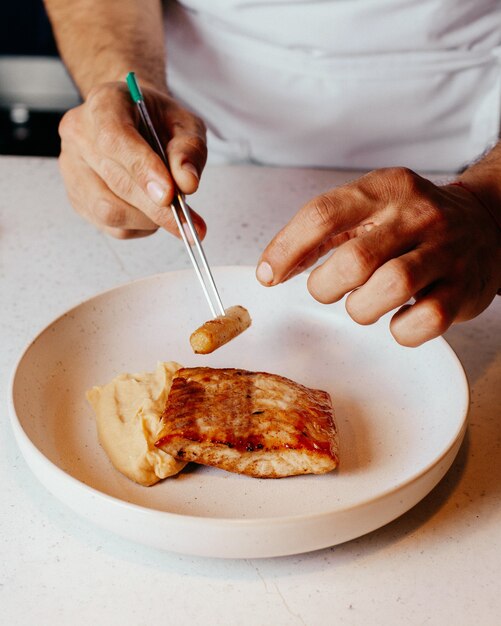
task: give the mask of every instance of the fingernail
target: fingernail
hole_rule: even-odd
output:
[[[156,181],[149,181],[146,187],[147,193],[152,201],[156,204],[160,204],[163,200],[166,194],[166,191],[164,187]]]
[[[188,162],[187,162],[182,165],[182,169],[190,173],[198,180],[199,180],[199,176],[197,170],[193,164]]]
[[[273,281],[273,271],[271,266],[266,262],[261,262],[258,267],[256,273],[257,278],[261,283],[266,284],[271,284]]]

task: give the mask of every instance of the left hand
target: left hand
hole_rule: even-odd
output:
[[[269,286],[278,284],[305,270],[332,249],[332,254],[309,275],[308,289],[314,298],[323,303],[334,303],[348,294],[346,308],[350,316],[359,324],[372,324],[389,311],[399,308],[392,318],[389,328],[396,340],[404,346],[417,346],[444,333],[452,323],[471,319],[483,311],[492,301],[501,285],[501,233],[490,214],[469,191],[457,186],[438,186],[405,168],[392,168],[373,171],[357,180],[321,195],[308,202],[274,238],[264,251],[258,265],[257,276],[262,284]]]

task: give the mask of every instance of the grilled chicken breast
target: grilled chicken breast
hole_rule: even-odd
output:
[[[159,432],[159,438],[155,445],[180,461],[190,461],[256,477],[275,478],[308,473],[321,474],[332,470],[338,465],[338,444],[330,397],[325,391],[313,390],[280,376],[266,373],[257,373],[236,369],[216,369],[202,367],[181,369],[176,372],[162,418],[163,426]]]

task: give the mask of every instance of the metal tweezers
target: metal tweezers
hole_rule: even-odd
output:
[[[184,196],[176,186],[174,197],[170,205],[180,234],[196,273],[213,316],[225,316],[225,311],[203,249],[191,217],[190,208],[187,204]],[[170,172],[165,152],[154,127],[146,106],[143,95],[133,71],[126,76],[126,81],[132,98],[138,108],[143,123],[148,135],[147,140],[151,147],[161,158],[166,168]],[[191,244],[185,231],[184,224],[187,228],[194,244]]]

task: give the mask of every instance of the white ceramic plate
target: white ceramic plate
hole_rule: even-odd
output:
[[[304,552],[344,542],[382,526],[411,508],[435,486],[451,465],[465,433],[469,390],[461,364],[444,340],[436,340],[416,349],[401,348],[389,335],[387,317],[369,328],[356,325],[346,314],[343,303],[327,306],[319,305],[307,294],[304,277],[270,290],[259,286],[250,267],[217,268],[214,273],[225,305],[242,304],[250,310],[254,323],[248,331],[212,355],[195,357],[187,341],[192,330],[210,317],[193,271],[173,272],[133,282],[99,295],[68,311],[40,333],[24,352],[15,371],[12,384],[11,418],[20,448],[38,479],[55,495],[79,513],[121,536],[162,549],[205,556],[230,557],[266,557]],[[272,480],[253,479],[202,466],[187,467],[178,477],[148,488],[136,485],[115,471],[98,443],[93,414],[83,395],[90,386],[107,382],[119,373],[152,370],[158,360],[175,360],[187,366],[204,365],[268,371],[289,377],[305,385],[326,390],[332,395],[340,437],[341,468],[329,474]]]

